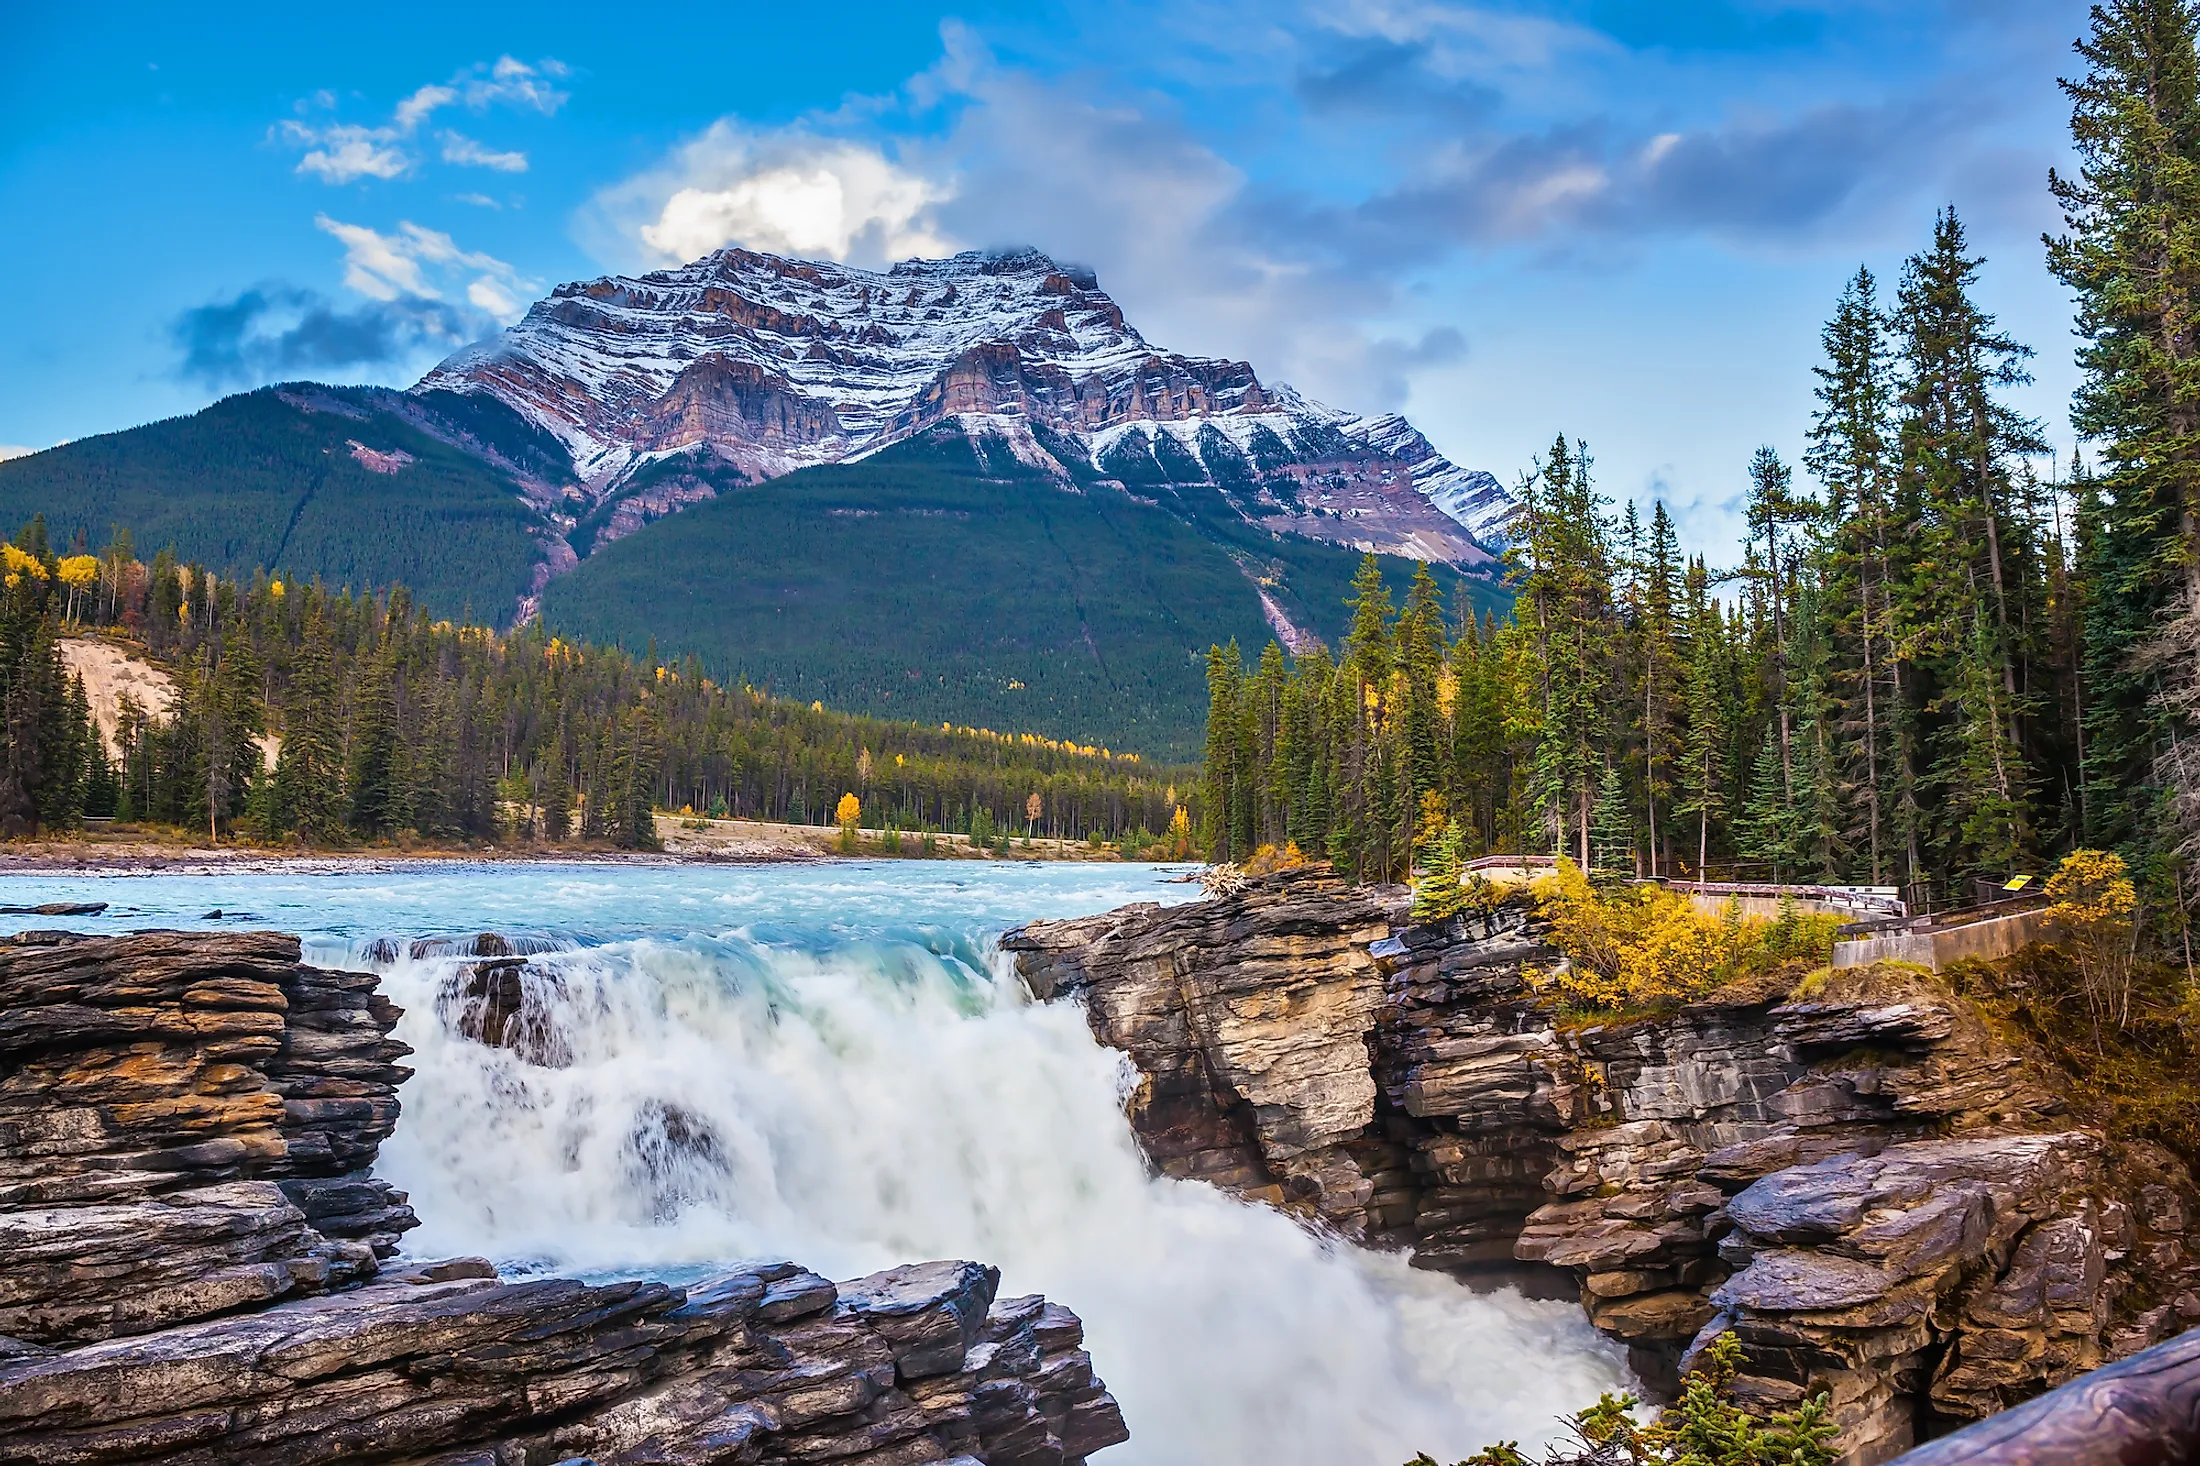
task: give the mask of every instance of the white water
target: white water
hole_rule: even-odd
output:
[[[788,1257],[844,1278],[903,1261],[964,1256],[1000,1266],[1005,1293],[1044,1292],[1081,1314],[1097,1367],[1122,1405],[1134,1439],[1101,1459],[1131,1463],[1390,1466],[1423,1449],[1451,1460],[1497,1438],[1542,1439],[1559,1415],[1623,1385],[1623,1372],[1572,1305],[1473,1294],[1403,1262],[1320,1241],[1279,1214],[1147,1173],[1119,1107],[1126,1072],[1070,1004],[1033,1005],[992,956],[987,938],[1013,920],[1187,895],[1134,868],[900,866],[768,871],[482,868],[432,877],[192,877],[100,883],[94,899],[142,898],[114,924],[168,924],[212,907],[274,909],[319,938],[316,956],[358,963],[370,935],[529,928],[562,932],[566,949],[531,959],[527,981],[553,1014],[571,1064],[542,1068],[458,1038],[438,1021],[436,997],[454,962],[401,959],[384,967],[417,1071],[379,1171],[408,1190],[424,1224],[408,1241],[417,1254],[483,1253],[509,1266],[685,1277],[740,1258]],[[10,903],[83,898],[95,882],[8,881]]]

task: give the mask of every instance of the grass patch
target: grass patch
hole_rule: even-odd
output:
[[[2077,963],[2055,946],[2035,944],[2006,959],[1954,963],[1942,974],[1958,994],[1972,1001],[2002,1036],[2027,1046],[2063,1077],[2071,1109],[2100,1126],[2112,1140],[2142,1140],[2164,1145],[2191,1165],[2200,1165],[2200,1024],[2184,971],[2161,963],[2141,963],[2134,969],[2131,1014],[2126,1023],[2096,1026]]]

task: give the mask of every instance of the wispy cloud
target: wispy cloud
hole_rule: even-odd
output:
[[[525,152],[496,150],[453,130],[444,130],[439,135],[442,146],[441,155],[444,161],[463,166],[477,166],[505,172],[526,172],[529,165]]]
[[[351,224],[323,214],[316,216],[315,225],[344,245],[344,285],[371,300],[390,302],[406,299],[440,302],[455,294],[486,315],[505,322],[521,313],[520,295],[540,290],[539,283],[523,278],[512,266],[492,256],[462,249],[449,234],[402,220],[394,232],[386,234],[364,225]]]
[[[0,461],[27,456],[40,450],[20,445],[0,444]]]
[[[398,102],[387,122],[374,125],[316,120],[317,113],[332,111],[338,103],[333,93],[323,90],[297,104],[298,116],[281,121],[271,131],[272,140],[303,150],[295,171],[330,184],[346,184],[362,178],[389,180],[408,175],[420,165],[413,146],[422,126],[442,109],[461,104],[478,114],[498,105],[554,116],[570,95],[556,84],[569,73],[563,63],[548,59],[531,64],[506,56],[462,70],[447,83],[425,84]],[[524,153],[493,149],[453,131],[440,133],[444,161],[516,172],[528,167]]]

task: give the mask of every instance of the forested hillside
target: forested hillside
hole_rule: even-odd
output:
[[[2185,6],[2097,9],[2085,80],[2070,86],[2083,173],[2054,183],[2070,232],[2050,242],[2049,266],[2077,295],[2087,381],[2074,414],[2092,457],[2059,470],[2007,396],[2030,356],[1976,303],[1982,262],[1949,210],[1889,291],[1859,270],[1826,323],[1803,479],[1768,448],[1747,465],[1747,538],[1720,556],[1682,555],[1664,504],[1615,516],[1591,476],[1587,447],[1561,437],[1520,484],[1516,617],[1508,623],[1447,620],[1434,582],[1416,579],[1398,610],[1375,565],[1364,566],[1341,656],[1287,659],[1273,646],[1250,673],[1232,648],[1211,658],[1205,838],[1218,857],[1292,839],[1369,877],[1396,876],[1445,832],[1465,849],[1555,852],[1620,872],[1902,884],[1921,896],[2026,872],[2081,846],[2116,849],[2132,864],[2151,917],[2181,933],[2200,845],[2200,345],[2189,324],[2200,305],[2200,74]]]
[[[120,535],[99,555],[57,555],[36,518],[4,552],[0,608],[0,832],[68,826],[87,813],[322,846],[405,835],[440,840],[654,844],[653,809],[831,824],[843,798],[855,797],[868,824],[915,831],[953,829],[983,840],[1012,832],[1147,845],[1184,819],[1195,771],[1025,734],[875,720],[792,703],[712,680],[692,658],[676,665],[566,642],[533,626],[513,636],[433,617],[400,587],[382,595],[333,592],[262,575],[228,581],[163,552],[145,564]],[[124,705],[114,761],[91,731],[83,692],[63,670],[56,643],[65,634],[118,636],[171,669],[178,685],[175,707],[163,717]],[[262,744],[271,737],[279,751],[269,768]]]
[[[563,453],[493,400],[438,395],[433,405],[370,389],[338,389],[299,384],[229,397],[197,414],[79,441],[0,464],[0,524],[21,524],[42,513],[61,550],[104,547],[117,527],[130,530],[148,551],[165,547],[228,578],[259,570],[361,590],[403,583],[437,615],[506,622],[528,586],[539,547],[528,531],[538,520],[521,500],[516,474],[489,460],[497,455],[520,470],[552,468]]]
[[[749,487],[722,480],[718,497],[599,549],[545,592],[543,618],[566,635],[696,657],[717,676],[767,687],[779,695],[889,717],[974,721],[1108,743],[1169,759],[1195,756],[1205,694],[1203,649],[1213,640],[1267,638],[1262,589],[1294,624],[1326,640],[1341,636],[1355,556],[1349,552],[1248,527],[1209,488],[1181,496],[1164,486],[1132,491],[1091,478],[1065,484],[1019,461],[1005,448],[948,432],[909,441],[857,462],[818,467]],[[1455,581],[1478,606],[1505,601],[1499,586]]]

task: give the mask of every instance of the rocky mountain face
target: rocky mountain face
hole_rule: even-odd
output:
[[[1003,940],[1035,994],[1080,998],[1096,1035],[1138,1066],[1131,1119],[1158,1166],[1302,1212],[1310,1221],[1376,1245],[1413,1247],[1416,1262],[1466,1279],[1578,1296],[1596,1326],[1625,1344],[1647,1385],[1669,1390],[1695,1350],[1729,1329],[1744,1343],[1743,1397],[1774,1409],[1828,1392],[1848,1464],[1866,1466],[2200,1323],[2200,1195],[2179,1159],[2148,1143],[2114,1142],[2067,1114],[2052,1081],[1996,1037],[1972,1007],[1930,976],[1892,966],[1845,970],[1805,997],[1781,980],[1730,990],[1661,1019],[1562,1027],[1521,975],[1560,956],[1518,908],[1440,930],[1401,928],[1403,901],[1347,888],[1322,874],[1293,874],[1180,908],[1142,906],[1075,921],[1033,923]]]
[[[1169,353],[1146,342],[1092,275],[1028,250],[905,261],[881,273],[730,248],[678,269],[562,285],[499,338],[456,354],[422,380],[415,392],[492,396],[568,446],[576,477],[565,512],[577,519],[609,505],[612,536],[731,483],[766,479],[809,465],[845,461],[932,429],[959,432],[1061,480],[1204,489],[1251,522],[1307,538],[1468,567],[1488,567],[1517,507],[1490,475],[1450,464],[1401,416],[1356,417],[1261,381],[1249,363]]]
[[[700,1466],[707,1462],[991,1463],[995,1466],[1069,1466],[1128,1435],[1067,1310],[1037,1297],[999,1298],[996,1270],[961,1260],[915,1264],[838,1285],[790,1263],[750,1264],[681,1288],[654,1281],[501,1280],[484,1259],[394,1263],[399,1238],[417,1223],[403,1196],[368,1171],[396,1122],[406,1047],[389,1036],[399,1015],[369,976],[306,967],[292,937],[163,933],[107,938],[29,932],[0,947],[0,1461],[85,1466],[130,1462],[280,1466],[339,1461],[416,1466]]]

